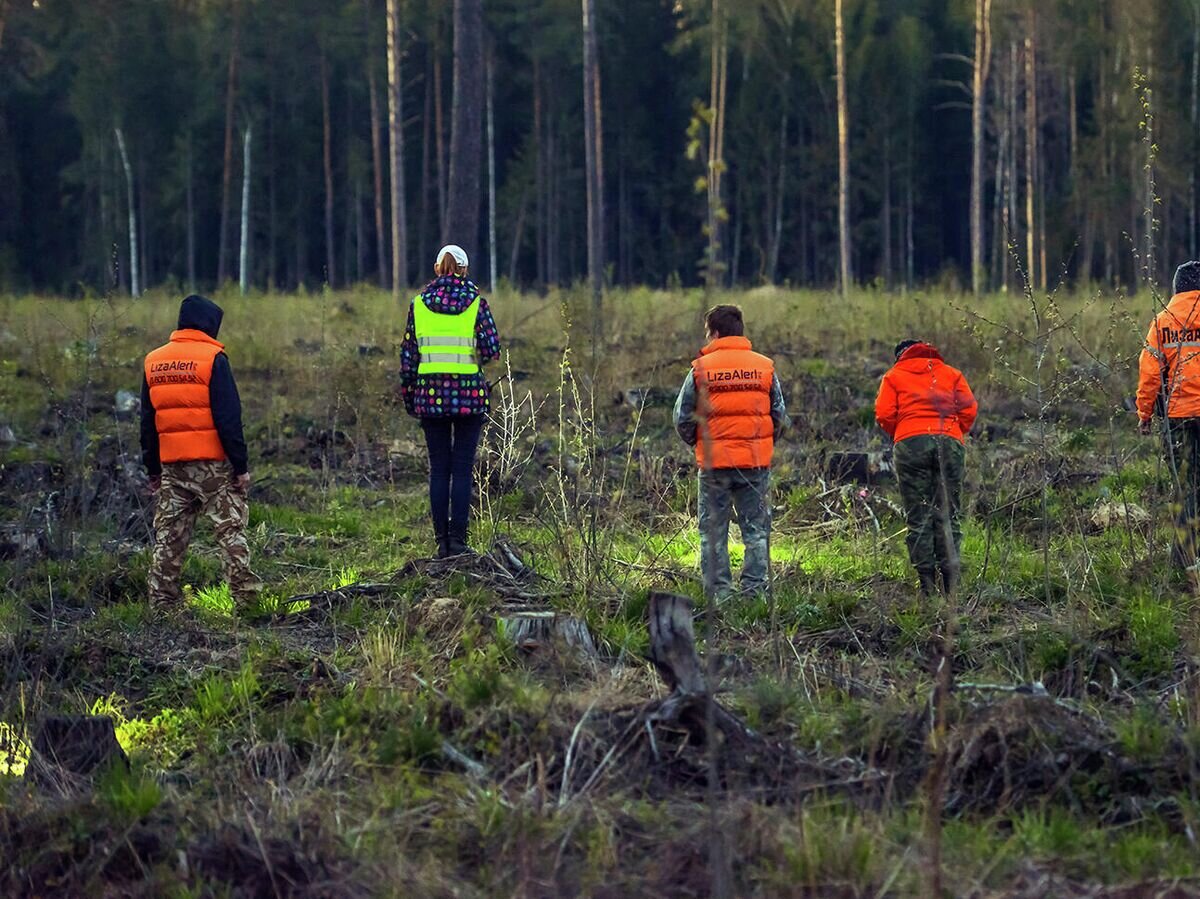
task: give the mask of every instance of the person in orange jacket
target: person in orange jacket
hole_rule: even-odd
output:
[[[1173,297],[1151,323],[1139,361],[1139,381],[1136,402],[1140,433],[1150,435],[1155,414],[1161,419],[1164,456],[1176,487],[1172,504],[1176,522],[1172,556],[1177,567],[1192,571],[1197,569],[1197,532],[1200,521],[1200,354],[1200,261],[1190,261],[1179,266],[1173,279]]]
[[[912,339],[901,341],[895,348],[895,365],[883,376],[876,400],[876,421],[894,442],[893,461],[908,524],[907,545],[910,560],[917,572],[922,594],[929,596],[941,588],[948,595],[956,589],[961,569],[959,550],[961,543],[961,501],[965,462],[964,440],[974,423],[979,408],[966,379],[960,371],[946,364],[938,350],[928,343]]]
[[[769,483],[775,440],[789,425],[783,393],[771,359],[753,351],[750,340],[745,337],[742,310],[736,305],[716,305],[706,314],[706,343],[679,391],[672,419],[683,442],[694,447],[699,475],[698,509],[704,594],[723,601],[733,590],[727,536],[732,515],[736,514],[745,550],[740,587],[743,594],[752,595],[768,589],[770,560],[769,543],[770,526]]]

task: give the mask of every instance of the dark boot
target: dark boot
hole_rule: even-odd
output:
[[[435,534],[437,542],[437,546],[436,559],[445,559],[454,554],[450,550],[450,539],[447,532],[438,530]]]
[[[462,526],[452,523],[450,527],[447,545],[448,556],[458,556],[471,553],[472,551],[467,542],[467,530],[466,525]]]
[[[957,590],[959,581],[959,571],[956,565],[940,569],[941,582],[944,591],[947,596],[953,595]]]
[[[917,570],[919,580],[919,586],[920,592],[923,597],[933,597],[939,590],[939,580],[937,570],[921,568]]]

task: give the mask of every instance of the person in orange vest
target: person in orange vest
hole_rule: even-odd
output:
[[[701,567],[705,594],[724,601],[732,592],[732,577],[728,547],[729,523],[736,514],[745,550],[739,591],[746,596],[760,593],[768,587],[770,564],[770,526],[769,486],[775,439],[790,425],[784,398],[772,359],[753,351],[751,341],[744,336],[743,311],[736,305],[717,305],[706,314],[706,342],[680,390],[674,409],[674,425],[683,441],[694,448],[699,472],[698,512],[701,550]]]
[[[893,460],[908,527],[906,541],[910,560],[916,570],[922,595],[930,596],[940,588],[948,595],[956,590],[961,570],[959,551],[961,544],[961,501],[965,462],[965,438],[977,418],[978,405],[963,373],[945,363],[939,351],[926,341],[903,340],[894,348],[895,364],[882,378],[875,404],[876,421],[894,442]]]
[[[1173,512],[1176,520],[1171,558],[1178,568],[1193,573],[1197,572],[1197,531],[1200,524],[1200,387],[1200,261],[1189,261],[1179,266],[1173,279],[1173,297],[1151,323],[1139,361],[1139,381],[1136,400],[1140,434],[1151,435],[1153,418],[1157,415],[1162,422],[1163,454],[1174,484]]]
[[[170,607],[182,603],[180,576],[197,517],[202,514],[211,521],[232,595],[239,608],[252,608],[263,585],[250,568],[250,554],[245,534],[248,517],[248,454],[243,432],[240,397],[224,347],[217,339],[224,311],[203,296],[191,295],[181,302],[177,329],[171,334],[170,341],[147,355],[144,365],[141,412],[141,442],[144,462],[156,499],[154,552],[148,582],[150,603]]]

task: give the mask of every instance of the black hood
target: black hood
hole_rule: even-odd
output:
[[[200,330],[215,340],[218,336],[223,316],[223,310],[211,300],[199,295],[190,295],[182,301],[178,320],[178,328]]]
[[[1200,262],[1190,261],[1184,263],[1177,268],[1173,281],[1173,294],[1176,294],[1200,290]]]

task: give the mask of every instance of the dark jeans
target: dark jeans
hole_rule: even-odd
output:
[[[965,449],[962,443],[952,437],[941,435],[922,435],[904,439],[893,447],[893,460],[908,526],[907,547],[914,568],[929,575],[940,571],[944,579],[956,581],[960,570],[959,549],[961,542],[960,511],[964,473]]]
[[[1172,557],[1175,564],[1181,568],[1188,568],[1197,562],[1197,533],[1200,519],[1200,418],[1174,418],[1167,421],[1164,442],[1164,457],[1173,492],[1172,509],[1175,520]]]
[[[455,538],[466,541],[473,485],[473,467],[485,417],[480,415],[451,418],[432,418],[420,420],[430,456],[430,471],[429,486],[431,515],[437,539]]]

